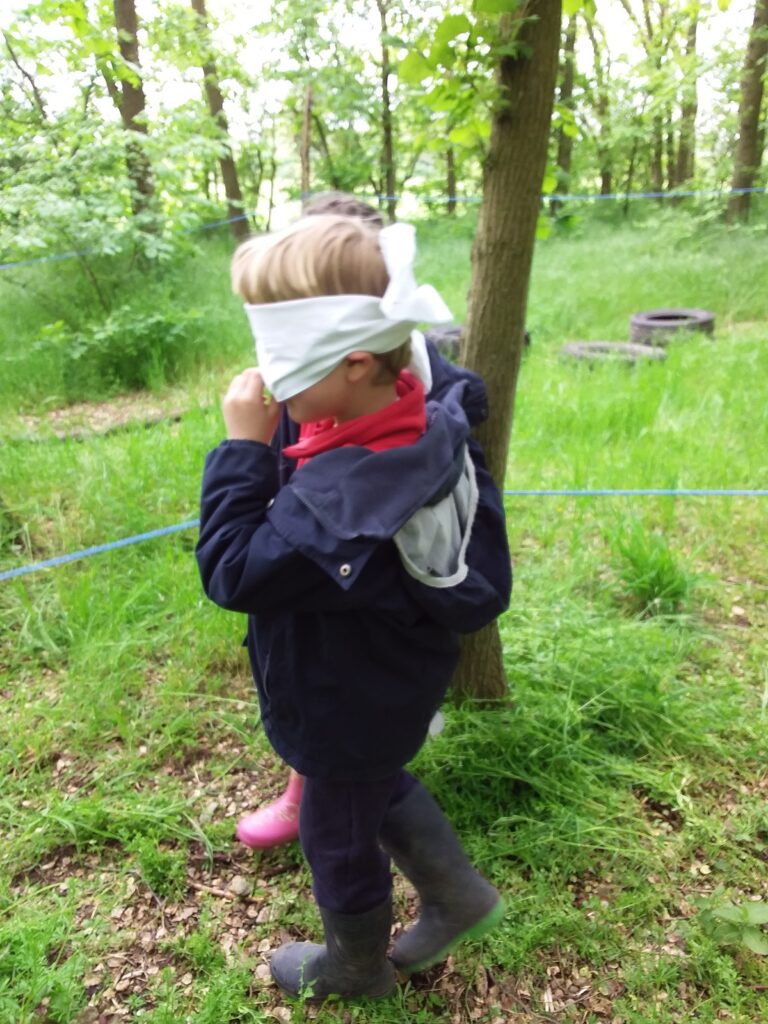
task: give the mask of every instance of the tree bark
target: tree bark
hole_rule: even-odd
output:
[[[742,75],[741,94],[739,109],[739,136],[734,161],[734,168],[731,186],[733,190],[752,188],[761,159],[759,148],[760,129],[759,118],[763,95],[763,81],[768,55],[768,0],[756,0],[754,18],[749,38]],[[749,214],[751,194],[747,193],[731,195],[727,210],[727,219],[730,223],[746,220]]]
[[[494,114],[488,153],[484,168],[483,197],[472,255],[472,277],[467,328],[462,341],[462,363],[484,376],[488,390],[490,418],[477,432],[493,476],[500,488],[504,483],[517,380],[523,349],[527,298],[543,176],[545,170],[557,72],[561,24],[561,0],[531,0],[505,21],[511,38],[516,36],[523,45],[519,56],[503,56],[497,71],[503,97]],[[454,682],[457,695],[498,700],[507,690],[498,630],[495,624],[466,640]]]
[[[134,0],[114,0],[114,13],[120,53],[124,61],[130,65],[135,75],[135,81],[125,75],[121,77],[119,95],[115,96],[124,129],[136,136],[147,136],[147,124],[143,120],[146,104],[140,73],[141,68],[138,39],[138,22]],[[142,213],[148,208],[154,195],[154,187],[150,163],[140,138],[129,138],[126,147],[126,160],[129,178],[132,186],[131,204],[134,215]]]
[[[224,108],[224,100],[220,87],[216,63],[213,54],[205,4],[205,0],[191,0],[191,6],[197,17],[198,30],[201,38],[203,58],[201,64],[204,77],[204,85],[210,114],[222,135],[224,146],[219,162],[227,203],[231,231],[235,238],[239,240],[249,236],[249,226],[245,215],[241,189],[230,138],[229,127]]]
[[[386,202],[389,221],[394,224],[396,217],[396,178],[393,133],[393,121],[389,83],[389,77],[391,73],[391,64],[389,48],[385,41],[388,33],[387,16],[390,4],[385,0],[376,0],[380,16],[381,42],[381,77],[382,99],[382,169],[386,192]]]
[[[301,188],[302,204],[310,197],[311,175],[311,135],[313,100],[313,90],[311,84],[307,84],[305,88],[301,137],[300,142]]]
[[[456,186],[455,153],[453,147],[449,145],[446,154],[446,177],[447,199],[447,212],[449,216],[455,215],[457,206],[456,195]]]

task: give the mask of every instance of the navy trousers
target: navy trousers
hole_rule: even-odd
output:
[[[380,847],[378,838],[383,820],[389,808],[400,802],[417,782],[407,771],[401,770],[397,775],[378,782],[352,783],[306,778],[300,808],[300,841],[312,873],[314,897],[319,906],[335,912],[352,914],[363,913],[384,902],[391,890],[390,860]]]

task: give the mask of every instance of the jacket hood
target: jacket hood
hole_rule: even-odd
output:
[[[447,388],[440,401],[427,402],[427,430],[415,444],[375,453],[358,446],[349,446],[318,455],[293,474],[289,484],[277,496],[276,505],[298,500],[328,534],[340,540],[367,538],[379,541],[391,538],[417,510],[451,491],[462,471],[464,446],[469,434],[469,425],[464,406],[467,381],[460,381]]]
[[[486,420],[489,413],[486,387],[481,377],[472,371],[450,362],[441,355],[427,332],[426,337],[432,377],[432,387],[427,399],[442,402],[446,394],[457,384],[463,385],[460,400],[469,424],[473,428]]]

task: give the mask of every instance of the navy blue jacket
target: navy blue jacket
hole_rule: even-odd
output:
[[[297,471],[277,449],[295,438],[296,428],[284,419],[273,447],[255,442],[226,440],[207,457],[203,481],[198,562],[205,591],[221,607],[249,614],[247,644],[266,734],[278,755],[303,775],[370,782],[393,774],[415,755],[446,692],[459,655],[459,632],[470,632],[493,620],[509,603],[511,572],[502,502],[475,442],[469,437],[470,423],[485,416],[485,390],[478,377],[450,365],[432,350],[434,383],[427,406],[427,431],[415,444],[379,453],[352,445],[318,455]],[[466,554],[467,576],[458,586],[443,589],[424,585],[405,571],[393,538],[415,512],[451,492],[469,447],[480,497]]]

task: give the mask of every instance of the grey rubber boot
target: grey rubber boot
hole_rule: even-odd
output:
[[[321,1000],[331,996],[380,998],[389,995],[396,987],[396,978],[393,966],[386,956],[389,943],[392,918],[391,898],[364,914],[343,914],[320,908],[325,936],[325,945],[306,942],[292,943],[280,947],[272,957],[270,967],[272,977],[285,992],[312,1000]]]
[[[498,891],[476,871],[467,858],[452,827],[428,791],[418,783],[385,817],[380,837],[383,848],[416,889],[421,901],[420,917],[416,924],[400,935],[390,957],[399,970],[407,975],[422,970],[443,959],[463,940],[480,937],[498,924],[504,915],[504,903]]]

